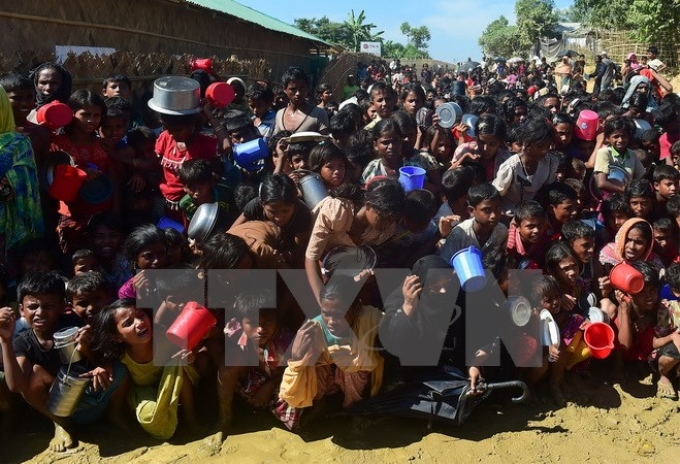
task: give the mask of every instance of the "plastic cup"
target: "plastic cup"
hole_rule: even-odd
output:
[[[414,190],[418,190],[423,188],[425,180],[426,171],[422,168],[414,166],[404,166],[399,169],[399,182],[407,193]]]
[[[610,273],[610,281],[613,287],[621,291],[630,295],[635,295],[640,293],[644,287],[644,278],[642,274],[632,266],[626,263],[620,263],[613,267]]]
[[[450,263],[457,273],[462,289],[467,292],[475,292],[480,290],[486,286],[487,279],[482,262],[482,254],[480,250],[472,246],[459,251],[451,258]]]
[[[250,166],[259,161],[267,157],[269,153],[266,141],[262,138],[258,138],[245,143],[235,145],[233,148],[234,159],[239,166],[244,167]]]
[[[55,101],[47,104],[37,109],[36,114],[36,121],[37,123],[46,127],[51,130],[55,130],[64,127],[70,123],[73,117],[73,110],[67,105],[63,103]]]
[[[585,330],[584,335],[584,339],[590,350],[591,355],[595,358],[600,359],[605,359],[610,355],[614,348],[614,343],[615,335],[613,329],[608,324],[600,322],[596,322],[588,325]]]
[[[216,325],[217,321],[214,315],[206,308],[196,302],[188,302],[166,333],[168,339],[172,343],[182,349],[192,350],[207,333],[210,329]]]

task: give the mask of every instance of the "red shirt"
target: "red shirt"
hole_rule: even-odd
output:
[[[171,201],[179,201],[184,195],[183,185],[178,176],[178,170],[184,161],[192,159],[203,159],[210,160],[218,157],[217,146],[217,138],[196,133],[184,151],[180,151],[174,138],[165,130],[160,136],[156,142],[155,149],[157,156],[161,158],[161,164],[164,176],[164,180],[160,185],[161,191],[165,198]]]
[[[664,132],[661,136],[659,140],[660,150],[660,160],[664,160],[671,156],[671,148],[674,143],[680,140],[680,131],[674,133]]]

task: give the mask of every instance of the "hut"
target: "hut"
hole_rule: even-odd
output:
[[[313,76],[325,64],[329,45],[320,39],[272,17],[231,0],[118,0],[114,2],[103,0],[71,0],[64,2],[49,0],[33,0],[25,2],[4,2],[0,15],[3,33],[3,53],[5,60],[15,61],[17,70],[27,55],[42,57],[52,54],[58,59],[69,53],[89,52],[94,55],[122,52],[140,55],[154,53],[170,56],[185,54],[204,57],[211,56],[234,60],[266,60],[275,79],[287,66],[296,65],[306,68]]]

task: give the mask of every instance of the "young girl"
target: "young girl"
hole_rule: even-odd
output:
[[[309,158],[309,162],[310,170],[319,174],[324,182],[327,189],[330,190],[340,187],[345,181],[347,172],[349,167],[349,163],[345,155],[337,146],[332,143],[323,142],[312,148]]]
[[[520,201],[532,200],[540,188],[555,181],[558,165],[558,161],[551,156],[547,156],[550,147],[554,142],[554,130],[546,120],[530,118],[523,122],[518,128],[518,137],[522,145],[520,153],[513,155],[500,166],[494,180],[493,184],[501,193],[504,210],[509,213]]]
[[[484,167],[486,174],[486,179],[490,180],[494,178],[500,167],[510,156],[510,154],[505,147],[505,141],[507,133],[505,123],[499,116],[492,114],[485,114],[480,117],[475,126],[475,133],[478,135],[476,141],[461,144],[457,148],[454,154],[451,167],[450,169],[455,169],[467,160],[471,160],[480,164]]]
[[[146,269],[161,269],[165,267],[167,256],[167,248],[164,232],[153,225],[148,225],[139,227],[130,233],[123,246],[123,250],[126,257],[131,264],[133,273],[137,273],[132,277],[118,290],[118,297],[122,299],[127,298],[133,299],[137,297],[138,291],[144,289],[148,291],[152,288],[147,276],[142,272]]]
[[[188,241],[178,230],[172,228],[168,228],[163,230],[167,251],[166,266],[169,268],[179,268],[189,263],[190,262],[191,252]]]
[[[121,385],[121,388],[128,388],[128,402],[142,428],[156,439],[166,440],[173,436],[178,424],[178,415],[179,403],[183,408],[184,417],[189,425],[195,425],[193,405],[193,385],[199,380],[193,365],[183,365],[175,359],[154,359],[153,325],[149,316],[145,311],[136,307],[133,299],[123,299],[112,303],[95,316],[93,324],[94,339],[92,343],[92,352],[105,366],[119,360],[127,367],[130,378],[131,385]],[[192,360],[191,354],[183,353],[182,358]]]
[[[281,247],[279,251],[284,253],[287,262],[296,268],[303,268],[303,252],[307,246],[312,225],[312,215],[306,204],[299,200],[296,187],[292,180],[284,174],[274,174],[264,178],[259,190],[259,196],[248,203],[243,210],[242,214],[235,222],[232,227],[238,226],[248,221],[270,221],[281,229]]]
[[[372,183],[363,195],[349,188],[344,192],[335,192],[320,202],[313,210],[316,218],[305,255],[305,268],[310,285],[315,295],[319,295],[322,288],[321,271],[319,262],[328,250],[337,245],[355,246],[366,245],[378,245],[389,239],[394,233],[405,199],[404,188],[394,179],[382,179]]]
[[[375,349],[379,325],[382,314],[376,307],[363,305],[357,297],[360,285],[348,276],[336,276],[318,294],[321,307],[321,315],[307,321],[298,331],[292,345],[291,357],[285,370],[279,396],[290,408],[308,408],[325,396],[338,392],[343,393],[343,407],[347,407],[367,396],[375,396],[381,387],[383,378],[383,359]],[[291,430],[298,427],[301,411],[291,417],[285,424]]]
[[[634,153],[628,147],[631,138],[634,131],[633,126],[629,119],[621,117],[614,117],[607,120],[604,127],[604,139],[608,145],[599,149],[596,154],[594,168],[598,188],[608,193],[624,193],[625,189],[623,185],[614,183],[608,180],[611,165],[616,165],[624,169],[628,174],[632,180],[641,179],[645,174],[645,168]]]
[[[416,122],[417,127],[424,126],[426,125],[426,120],[429,110],[424,106],[425,102],[425,93],[421,85],[414,83],[410,83],[404,87],[401,93],[400,98],[402,109],[405,112]]]
[[[252,406],[259,408],[272,406],[278,395],[281,380],[287,361],[286,351],[293,339],[293,334],[281,324],[277,315],[275,295],[272,291],[265,290],[258,293],[244,293],[237,296],[234,306],[237,315],[227,322],[225,328],[227,357],[229,364],[225,366],[220,366],[218,376],[218,393],[220,405],[220,420],[223,433],[227,431],[232,419],[232,404],[235,391]]]
[[[421,134],[416,124],[415,119],[403,111],[397,111],[391,117],[397,124],[402,137],[401,151],[405,166],[417,166],[425,169],[427,176],[425,180],[424,188],[437,195],[441,189],[441,175],[439,171],[439,165],[435,158],[426,151],[418,150],[421,144]]]
[[[120,207],[118,183],[117,166],[101,145],[96,133],[102,117],[106,112],[106,106],[102,98],[98,95],[86,90],[79,90],[72,94],[68,101],[68,105],[73,112],[73,120],[64,130],[65,134],[54,137],[51,151],[62,151],[69,154],[76,166],[87,173],[86,181],[90,181],[101,175],[107,176],[113,187],[112,200],[96,204],[88,203],[79,198],[70,203],[61,202],[58,211],[61,216],[59,221],[58,230],[60,244],[63,252],[67,254],[77,249],[86,247],[85,229],[88,222],[94,214],[109,209],[116,215],[120,215]]]
[[[362,175],[362,183],[366,183],[372,178],[376,176],[383,176],[397,178],[399,175],[399,168],[403,166],[404,162],[402,151],[402,146],[403,140],[402,135],[396,122],[392,118],[380,120],[373,129],[373,144],[375,153],[377,158],[369,162]]]
[[[565,242],[556,242],[548,251],[545,258],[545,272],[556,280],[560,291],[550,294],[550,311],[560,331],[561,349],[557,356],[552,356],[551,376],[550,381],[552,395],[557,403],[561,406],[565,406],[564,389],[564,372],[588,357],[584,352],[581,327],[585,321],[584,317],[580,315],[577,305],[578,298],[585,292],[584,284],[579,278],[580,266],[570,247]]]
[[[423,147],[422,149],[433,155],[439,164],[441,169],[448,169],[451,165],[454,146],[454,140],[451,132],[436,125],[432,125],[427,130],[423,138]]]
[[[602,248],[599,255],[600,264],[604,267],[604,275],[608,275],[612,267],[622,262],[631,263],[635,261],[646,261],[651,263],[659,270],[664,267],[658,256],[653,251],[654,246],[653,231],[652,227],[646,220],[639,218],[632,218],[625,221],[617,233],[614,242],[609,243]]]
[[[322,83],[317,87],[316,92],[317,107],[325,110],[328,114],[329,119],[334,113],[329,108],[335,103],[332,101],[333,95],[332,88],[330,84],[326,83]]]

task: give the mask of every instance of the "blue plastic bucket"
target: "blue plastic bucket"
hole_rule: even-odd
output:
[[[482,252],[477,248],[472,246],[459,251],[451,258],[450,263],[457,273],[462,289],[467,292],[475,292],[480,290],[486,286],[487,280],[482,261]]]
[[[174,229],[181,233],[184,233],[185,229],[183,225],[175,220],[171,219],[166,216],[162,216],[157,225],[158,228],[164,230],[170,228]]]
[[[407,193],[414,190],[422,189],[424,185],[426,172],[423,168],[412,166],[404,166],[399,169],[399,181]]]
[[[233,150],[234,159],[237,164],[242,167],[249,167],[259,161],[267,157],[269,153],[266,141],[262,137],[245,143],[234,145]]]

